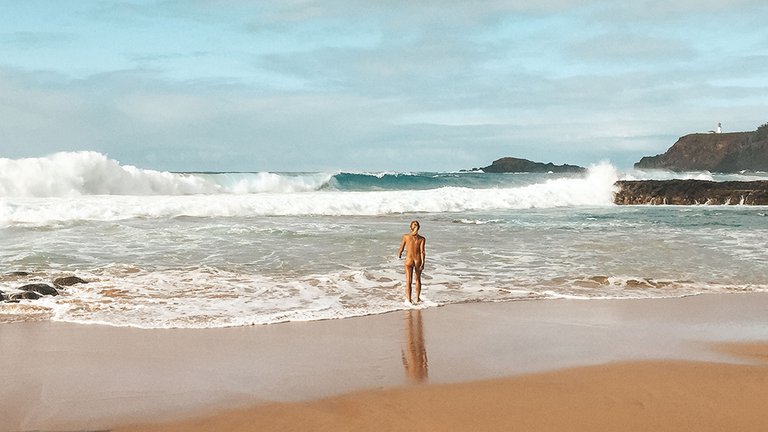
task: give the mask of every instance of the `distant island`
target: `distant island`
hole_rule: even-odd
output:
[[[663,154],[644,157],[633,166],[639,169],[662,169],[674,171],[699,171],[703,170],[722,173],[738,173],[744,171],[768,171],[768,122],[759,127],[755,131],[727,133],[696,133],[683,136]]]
[[[520,173],[524,172],[531,173],[577,173],[586,172],[585,168],[578,166],[565,164],[563,165],[555,165],[552,163],[544,163],[536,162],[525,159],[510,157],[506,157],[495,160],[491,165],[481,168],[475,168],[473,171],[481,170],[487,173]]]

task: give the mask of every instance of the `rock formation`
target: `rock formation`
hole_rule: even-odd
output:
[[[58,290],[64,289],[65,287],[88,282],[76,276],[68,276],[54,279],[53,286],[45,283],[29,283],[18,288],[18,292],[9,293],[7,294],[0,291],[0,302],[4,301],[15,302],[24,299],[38,299],[44,296],[56,296],[60,294]],[[27,272],[12,272],[4,275],[0,275],[0,279],[9,280],[15,280],[32,275]]]
[[[487,173],[507,173],[520,172],[543,173],[551,172],[556,173],[580,173],[585,171],[585,168],[578,166],[563,164],[565,165],[555,165],[552,163],[543,163],[535,162],[525,159],[510,157],[505,157],[494,161],[491,165],[480,169]]]
[[[717,182],[701,180],[643,180],[641,181],[619,181],[615,183],[619,189],[614,198],[615,204],[668,204],[672,205],[719,204],[725,204],[768,205],[768,181],[737,181]]]
[[[14,293],[8,296],[8,301],[13,302],[18,302],[19,300],[26,299],[34,300],[38,299],[42,297],[42,295],[36,292],[32,291],[23,291],[18,293]]]
[[[59,295],[58,291],[54,287],[47,284],[41,283],[36,283],[32,284],[28,284],[23,286],[18,289],[22,291],[33,292],[43,295],[48,295],[55,296]]]
[[[56,286],[71,286],[77,284],[87,283],[88,282],[76,276],[69,276],[65,277],[61,277],[54,279],[53,284]]]
[[[640,169],[664,169],[676,171],[691,171],[704,170],[712,172],[733,173],[744,171],[768,171],[768,122],[755,131],[749,132],[721,133],[698,133],[686,135],[680,138],[666,153],[650,157],[644,157],[633,166]]]

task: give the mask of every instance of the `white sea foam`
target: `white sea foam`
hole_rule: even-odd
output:
[[[703,180],[714,181],[714,177],[713,174],[707,171],[683,172],[678,172],[663,170],[646,170],[634,169],[621,175],[621,180],[635,181],[636,180]]]
[[[47,191],[60,190],[60,197],[0,197],[0,226],[19,224],[41,225],[81,220],[108,221],[136,218],[169,218],[182,216],[201,217],[233,217],[299,215],[377,215],[417,212],[453,212],[577,206],[611,206],[617,175],[615,169],[606,163],[591,168],[585,177],[552,179],[529,186],[485,189],[453,187],[411,191],[348,191],[266,192],[255,194],[220,193],[185,195],[76,195],[74,191],[97,190],[96,186],[91,187],[93,180],[74,182],[75,175],[64,176],[70,180],[66,186],[49,185]],[[172,182],[169,190],[178,191],[184,182],[206,188],[217,189],[201,177],[187,178],[174,177],[182,183]],[[127,177],[131,171],[89,153],[84,159],[95,159],[94,164],[107,166],[106,173],[117,169]],[[143,172],[144,180],[154,178],[161,179],[140,190],[147,191],[163,189],[159,186],[169,173]],[[309,189],[323,182],[326,176],[318,175],[301,177],[302,185],[297,189]],[[281,184],[282,178],[266,175],[259,184],[274,183],[281,189],[292,189]],[[119,189],[119,174],[111,177],[103,176],[115,191]],[[41,186],[32,184],[27,191],[38,190]],[[72,183],[78,183],[78,188],[73,188]],[[237,186],[239,180],[234,179],[233,184]],[[241,186],[246,189],[256,186]]]
[[[296,278],[278,278],[224,271],[204,267],[156,272],[139,271],[127,274],[119,268],[100,269],[95,273],[80,273],[89,283],[60,288],[61,295],[21,303],[35,307],[34,313],[56,321],[147,328],[196,328],[223,327],[343,318],[381,313],[404,309],[401,290],[394,288],[399,284],[391,277],[396,275],[394,268],[385,271],[341,270],[327,274],[307,275]],[[19,309],[18,305],[0,303],[0,324],[4,315],[12,314]],[[0,283],[0,287],[9,293],[17,292],[6,284]],[[429,302],[422,306],[439,306],[437,302]]]
[[[46,157],[19,159],[0,158],[0,197],[71,197],[93,195],[127,195],[138,196],[157,195],[244,194],[270,192],[299,192],[317,190],[331,178],[334,174],[316,173],[301,175],[284,175],[266,172],[256,173],[209,174],[201,173],[174,173],[143,169],[128,165],[123,165],[105,155],[91,151],[57,153]]]
[[[134,273],[125,273],[122,268],[100,269],[93,273],[80,273],[90,283],[61,288],[60,296],[23,301],[19,304],[0,303],[0,323],[18,321],[21,315],[28,320],[47,319],[64,322],[147,328],[208,328],[268,324],[290,321],[308,321],[354,317],[414,308],[420,309],[454,303],[485,301],[490,302],[539,299],[601,299],[681,297],[703,293],[766,292],[768,287],[755,285],[740,286],[696,283],[691,281],[651,281],[639,278],[613,277],[603,285],[590,280],[562,280],[552,284],[540,280],[529,285],[503,284],[490,278],[483,281],[470,282],[461,272],[444,270],[438,265],[427,277],[421,303],[413,305],[404,302],[402,290],[402,275],[394,268],[371,270],[340,270],[324,274],[311,274],[293,278],[279,278],[225,271],[205,267],[151,272],[141,270]],[[7,283],[0,283],[0,287],[7,293],[15,292]]]
[[[215,183],[220,184],[220,192],[224,193],[243,194],[266,193],[288,193],[316,191],[329,182],[333,175],[328,173],[311,173],[296,175],[292,175],[263,172],[258,173],[229,173],[216,175]],[[198,174],[198,176],[205,178],[205,175]]]
[[[57,153],[47,157],[22,159],[0,159],[0,197],[69,197],[73,196],[110,194],[121,195],[169,195],[219,192],[218,186],[197,176],[182,175],[142,169],[127,165],[122,165],[97,152],[75,152]]]

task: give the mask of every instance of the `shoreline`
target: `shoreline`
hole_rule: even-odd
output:
[[[151,330],[44,322],[0,325],[0,375],[4,384],[0,392],[4,427],[9,431],[109,429],[130,424],[145,423],[170,427],[168,422],[226,411],[273,404],[309,404],[368,391],[401,391],[520,379],[593,367],[601,370],[611,364],[686,363],[753,367],[755,362],[735,352],[712,349],[717,344],[768,341],[768,328],[764,324],[764,313],[768,308],[768,293],[738,293],[663,299],[607,300],[544,300],[498,303],[472,303],[346,319],[221,329],[185,329]]]

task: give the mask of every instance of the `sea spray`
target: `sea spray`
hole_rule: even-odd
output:
[[[86,195],[177,195],[219,192],[220,188],[216,184],[206,181],[198,176],[190,176],[137,168],[129,165],[122,165],[102,154],[90,151],[57,153],[47,157],[20,159],[0,159],[0,197],[70,197]]]
[[[585,176],[551,178],[545,174],[535,177],[505,176],[506,186],[488,186],[481,188],[446,186],[429,189],[399,190],[342,190],[323,188],[333,174],[311,173],[307,174],[231,173],[186,175],[143,170],[123,166],[92,153],[75,155],[77,168],[89,167],[99,173],[90,175],[87,180],[73,181],[77,176],[70,171],[58,176],[71,180],[57,185],[42,186],[41,182],[28,186],[25,192],[43,196],[25,197],[9,196],[0,200],[0,226],[19,224],[45,225],[79,221],[114,221],[138,218],[290,216],[315,215],[338,216],[368,216],[420,212],[442,213],[447,212],[486,211],[573,206],[611,206],[611,196],[616,175],[615,169],[606,163],[589,169]],[[131,190],[131,194],[93,194],[85,192],[104,192],[111,188],[112,193]],[[4,174],[4,182],[16,185],[21,182],[9,176]],[[468,174],[471,183],[478,183],[477,174]],[[208,193],[186,194],[194,189]],[[97,187],[95,183],[98,177],[105,183]],[[120,184],[119,178],[128,178],[127,184]],[[421,174],[432,179],[434,174]],[[46,163],[64,156],[58,155]],[[451,177],[462,179],[458,173]],[[157,194],[164,189],[167,195]],[[52,192],[60,195],[48,197]],[[532,179],[540,182],[531,184]]]

